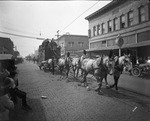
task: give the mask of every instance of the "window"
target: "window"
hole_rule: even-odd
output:
[[[92,43],[90,43],[90,48],[94,48],[94,44]]]
[[[82,47],[83,47],[84,42],[78,42],[79,46]]]
[[[88,33],[88,37],[91,38],[91,30],[89,28]]]
[[[64,43],[61,43],[61,47],[64,47]]]
[[[145,17],[145,11],[144,6],[141,6],[139,9],[139,22],[142,22],[146,20]]]
[[[108,21],[108,32],[111,32],[112,30],[112,21]]]
[[[102,41],[102,47],[106,47],[106,40],[104,41]]]
[[[97,35],[100,35],[100,25],[97,25]]]
[[[105,32],[105,23],[103,23],[102,26],[102,34],[106,33]]]
[[[72,47],[73,47],[74,43],[75,42],[69,42],[69,46]]]
[[[93,36],[97,35],[96,34],[96,26],[94,26],[93,29]]]
[[[133,11],[130,11],[128,14],[128,26],[132,26],[133,24]]]
[[[120,28],[125,28],[125,15],[122,15],[120,18]]]
[[[150,21],[150,1],[148,4],[148,15]]]
[[[114,18],[114,30],[118,30],[118,18]]]

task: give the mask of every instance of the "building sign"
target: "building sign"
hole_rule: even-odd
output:
[[[124,43],[123,38],[120,36],[118,36],[115,41],[116,45],[118,45],[119,47],[123,47],[122,46]]]

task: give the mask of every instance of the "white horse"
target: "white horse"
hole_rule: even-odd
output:
[[[80,58],[73,58],[72,61],[72,67],[74,75],[75,78],[75,74],[77,70],[76,78],[77,77],[78,77],[79,70],[80,66],[79,62],[80,60]]]
[[[94,76],[99,84],[99,86],[96,91],[98,91],[98,94],[101,94],[101,90],[102,82],[103,78],[106,78],[108,73],[112,75],[113,69],[114,60],[113,60],[108,57],[100,57],[96,59],[85,59],[82,61],[81,62],[81,68],[83,72],[84,79],[82,83],[88,88],[88,86],[87,82],[86,77],[89,73],[93,75],[94,75]]]
[[[62,75],[62,73],[63,69],[64,71],[65,65],[65,59],[64,58],[60,58],[59,57],[58,62],[57,64]]]
[[[44,64],[44,70],[45,72],[48,68],[49,72],[52,67],[52,59],[49,59],[45,61],[47,62]]]

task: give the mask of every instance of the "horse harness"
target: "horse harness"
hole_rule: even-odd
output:
[[[88,71],[91,72],[94,74],[94,71],[98,69],[100,70],[104,70],[107,71],[108,69],[106,65],[102,64],[101,64],[96,68],[94,68],[93,63],[91,64],[92,70]]]

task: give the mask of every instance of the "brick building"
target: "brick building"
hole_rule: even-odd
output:
[[[56,41],[61,48],[61,56],[65,55],[67,52],[71,52],[70,53],[71,56],[75,56],[79,54],[79,53],[78,51],[86,49],[88,49],[89,44],[88,43],[88,36],[82,35],[63,35],[56,40]]]
[[[145,57],[150,56],[150,4],[149,0],[140,0],[136,1],[128,0],[114,0],[102,8],[88,16],[84,19],[88,20],[89,24],[88,37],[89,35],[89,49],[87,49],[87,50],[91,56],[97,54],[108,54],[109,50],[113,49],[116,54],[118,54],[118,47],[115,42],[118,35],[122,37],[123,41],[123,45],[121,49],[122,54],[129,50],[132,56],[133,62],[134,63],[137,56],[140,57],[144,58]]]
[[[14,50],[13,49],[14,45],[10,38],[8,38],[0,37],[0,54],[12,54],[13,56]]]

